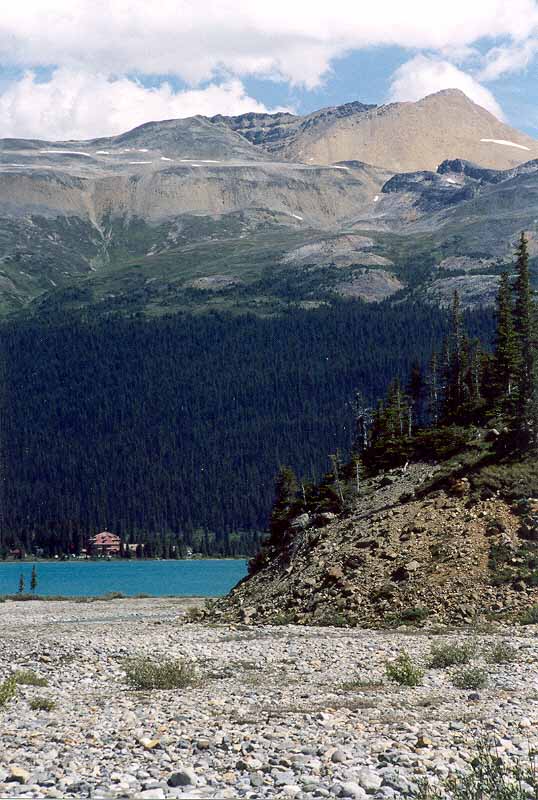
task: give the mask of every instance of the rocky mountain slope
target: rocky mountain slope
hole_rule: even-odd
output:
[[[496,490],[477,491],[480,476],[439,478],[444,468],[423,464],[413,464],[367,481],[351,513],[340,518],[328,512],[312,517],[305,514],[292,521],[284,547],[270,550],[260,569],[237,586],[228,597],[216,604],[215,618],[248,622],[293,622],[307,624],[394,625],[426,621],[460,623],[486,617],[516,617],[538,601],[538,589],[533,578],[538,534],[538,499],[514,499]]]
[[[274,313],[290,304],[321,304],[339,296],[377,301],[401,292],[444,304],[457,284],[468,307],[492,301],[501,267],[511,259],[512,242],[522,228],[533,242],[538,237],[537,218],[538,144],[514,131],[452,89],[415,102],[375,108],[355,102],[302,117],[287,114],[152,121],[120,136],[77,142],[0,139],[0,313],[88,308],[156,314],[195,308],[229,308]]]
[[[464,158],[486,167],[505,169],[538,156],[538,145],[534,140],[501,122],[484,109],[474,103],[460,90],[449,89],[429,96],[417,102],[394,103],[378,107],[354,102],[335,108],[322,109],[304,117],[280,114],[274,115],[249,114],[236,118],[214,118],[228,123],[231,128],[271,153],[287,160],[328,164],[340,161],[359,160],[397,172],[433,169],[447,157]]]

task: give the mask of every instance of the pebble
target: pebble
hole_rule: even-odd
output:
[[[167,780],[167,784],[172,787],[187,786],[196,784],[196,774],[192,769],[184,768],[173,773]]]

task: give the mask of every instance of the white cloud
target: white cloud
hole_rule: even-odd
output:
[[[112,80],[101,74],[92,74],[64,68],[55,71],[48,82],[38,82],[32,71],[0,93],[0,137],[12,137],[58,139],[81,139],[120,133],[149,120],[184,117],[201,114],[210,116],[217,113],[232,114],[266,110],[263,105],[247,95],[241,82],[236,79],[202,89],[174,92],[167,82],[157,88],[148,89],[128,78]]]
[[[485,64],[479,75],[480,80],[495,80],[505,74],[510,73],[517,72],[525,69],[533,59],[538,50],[538,39],[529,39],[521,43],[515,43],[493,48],[487,53],[485,60]]]
[[[318,83],[334,58],[359,47],[386,45],[440,51],[448,47],[459,53],[486,37],[513,42],[524,42],[538,26],[537,0],[453,0],[449,3],[429,0],[333,0],[329,3],[314,3],[310,0],[272,0],[266,4],[245,0],[161,0],[157,3],[138,0],[24,0],[3,4],[0,22],[0,49],[4,64],[61,66],[106,74],[144,73],[177,75],[193,85],[225,72],[236,76],[256,74],[282,78],[311,87]]]
[[[416,101],[429,94],[445,89],[453,88],[462,90],[472,101],[488,110],[500,119],[504,118],[502,110],[492,93],[471,76],[447,61],[421,55],[419,55],[404,64],[395,71],[390,89],[390,99],[396,101]]]

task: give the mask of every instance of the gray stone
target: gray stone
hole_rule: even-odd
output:
[[[342,784],[341,793],[340,797],[347,798],[352,798],[355,800],[362,800],[367,797],[365,790],[358,784],[354,782],[347,782]]]
[[[331,761],[334,763],[342,763],[346,761],[347,757],[345,753],[341,750],[337,749],[332,753],[331,757]]]
[[[294,784],[296,779],[294,775],[291,771],[273,771],[272,775],[276,786],[283,786],[290,785]]]
[[[169,786],[173,787],[195,785],[197,781],[195,771],[189,768],[181,768],[170,776],[167,782]]]
[[[14,766],[10,768],[10,772],[7,778],[7,782],[12,782],[21,784],[25,784],[29,782],[30,777],[30,773],[24,769],[18,766]]]
[[[369,794],[375,793],[381,786],[383,782],[382,778],[376,771],[366,768],[362,768],[358,774],[358,780],[361,787]]]

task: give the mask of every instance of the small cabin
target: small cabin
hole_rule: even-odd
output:
[[[105,556],[119,555],[121,548],[121,540],[119,536],[113,533],[107,531],[103,531],[92,537],[90,541],[93,552],[99,555],[107,555]]]

